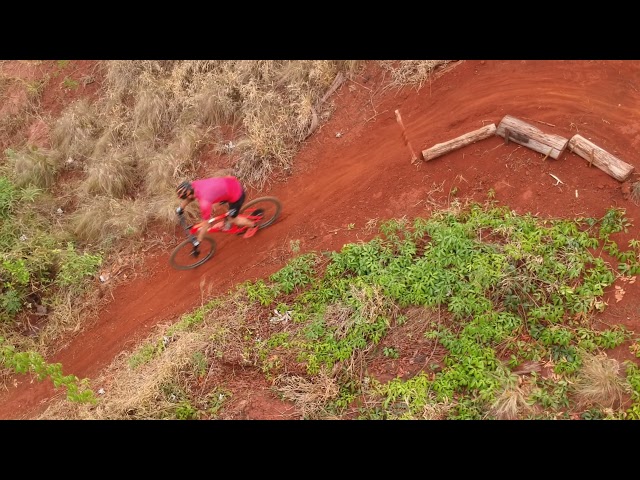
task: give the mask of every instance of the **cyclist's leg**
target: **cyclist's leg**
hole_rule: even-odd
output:
[[[229,216],[232,222],[241,227],[243,226],[250,227],[254,226],[254,222],[250,220],[243,217],[238,216],[240,210],[244,202],[246,197],[244,189],[240,198],[235,202],[228,204],[228,208]]]

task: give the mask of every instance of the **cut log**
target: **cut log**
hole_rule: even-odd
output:
[[[571,139],[568,145],[570,150],[586,160],[592,165],[594,165],[614,178],[621,182],[626,181],[633,172],[635,167],[619,159],[580,135],[576,134]]]
[[[536,127],[530,124],[511,116],[506,115],[499,124],[496,131],[496,135],[503,137],[506,143],[513,142],[555,159],[557,159],[565,149],[568,143],[568,139],[558,135],[552,134],[546,134]]]
[[[437,144],[430,148],[422,152],[424,161],[428,161],[465,146],[488,137],[495,134],[496,130],[495,124],[491,124],[476,130],[468,133],[446,142]]]

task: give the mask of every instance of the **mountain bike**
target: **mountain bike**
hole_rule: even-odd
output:
[[[211,234],[216,233],[224,233],[234,235],[243,235],[248,227],[233,225],[227,230],[223,229],[225,220],[229,215],[228,211],[208,220],[209,227],[202,241],[198,244],[196,236],[201,223],[189,224],[183,215],[179,215],[180,223],[188,236],[172,252],[169,259],[170,266],[178,270],[186,270],[195,268],[208,261],[214,255],[217,245]],[[252,220],[258,227],[259,231],[273,224],[281,214],[281,202],[275,197],[259,197],[248,202],[241,207],[238,217],[242,217]]]

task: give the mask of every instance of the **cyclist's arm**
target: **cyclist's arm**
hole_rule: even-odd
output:
[[[187,199],[183,199],[180,204],[180,208],[183,210],[194,200],[190,198],[185,198]]]

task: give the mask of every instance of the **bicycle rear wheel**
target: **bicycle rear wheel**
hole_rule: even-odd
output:
[[[216,242],[211,237],[205,236],[203,240],[195,251],[191,240],[187,238],[176,247],[169,258],[169,262],[172,267],[178,270],[185,270],[192,269],[206,262],[212,257],[216,250]]]
[[[255,222],[259,229],[263,229],[272,224],[279,218],[281,211],[281,202],[275,197],[260,197],[247,202],[241,209],[239,213],[251,219]]]

